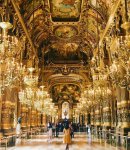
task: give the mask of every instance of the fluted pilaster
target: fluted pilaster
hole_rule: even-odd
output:
[[[106,100],[104,100],[103,103],[103,126],[108,127],[112,126],[111,125],[111,113],[110,104],[110,100],[108,99]]]
[[[27,109],[26,105],[21,105],[21,118],[22,116],[21,128],[27,128],[27,123],[28,117],[27,113],[28,115],[28,107]]]

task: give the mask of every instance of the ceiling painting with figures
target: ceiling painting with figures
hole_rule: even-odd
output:
[[[51,90],[52,94],[52,99],[55,100],[53,101],[57,103],[61,101],[67,101],[75,103],[79,102],[81,92],[80,88],[76,85],[72,84],[60,84],[56,85],[52,87],[52,92]]]
[[[82,0],[50,0],[50,8],[52,15],[52,20],[55,21],[62,21],[73,20],[78,21],[80,16],[81,8]]]

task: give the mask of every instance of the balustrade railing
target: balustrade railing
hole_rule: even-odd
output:
[[[118,148],[122,150],[129,150],[130,148],[130,137],[128,136],[121,135],[120,133],[116,133],[115,131],[103,130],[92,130],[91,133],[92,141],[98,140],[99,142],[105,145],[108,144],[106,145],[112,146]]]

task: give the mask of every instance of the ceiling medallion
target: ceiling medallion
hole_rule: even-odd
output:
[[[62,39],[71,38],[75,37],[78,33],[77,29],[75,27],[71,26],[60,26],[56,28],[55,27],[54,32],[55,36]]]

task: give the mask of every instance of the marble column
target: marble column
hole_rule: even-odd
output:
[[[111,126],[111,115],[110,102],[111,100],[109,98],[105,100],[103,100],[103,127],[108,128],[112,127]]]
[[[27,122],[28,118],[26,117],[28,117],[27,112],[28,114],[28,109],[24,103],[22,106],[21,104],[21,119],[22,117],[21,127],[22,129],[26,129],[27,127]]]
[[[120,87],[116,87],[116,91],[117,105],[117,120],[118,118],[117,122],[117,126],[120,127],[121,125],[122,119],[121,106],[121,91]]]
[[[94,126],[95,124],[95,118],[94,105],[93,107],[92,105],[90,114],[91,116],[91,125]]]
[[[76,114],[76,123],[79,123],[80,122],[79,118],[79,114],[80,113]]]
[[[69,103],[69,119],[71,119],[72,121],[73,115],[73,107],[71,103]]]
[[[79,116],[80,125],[82,125],[83,121],[83,115],[81,113]]]
[[[22,105],[18,100],[17,103],[17,111],[16,109],[17,113],[17,118],[21,116],[21,105]]]
[[[59,104],[58,107],[58,118],[59,120],[62,119],[62,104]]]
[[[42,117],[42,126],[46,127],[47,125],[47,118],[46,114],[43,114]]]
[[[11,129],[14,129],[16,127],[15,118],[14,119],[15,115],[15,103],[12,102],[11,105],[10,109],[11,115],[10,121]]]
[[[2,100],[2,113],[1,117],[2,115],[2,120],[1,121],[2,125],[0,126],[2,126],[2,130],[7,130],[11,129],[10,121],[11,122],[10,120],[11,116],[11,102],[6,100]]]
[[[36,110],[32,109],[31,112],[31,126],[32,128],[36,127],[36,123],[37,125],[36,120]]]
[[[2,126],[1,121],[2,108],[2,98],[0,93],[0,132],[1,130],[1,124]]]
[[[86,126],[88,123],[88,113],[85,113],[85,115],[84,122]]]
[[[2,95],[2,104],[1,119],[1,126],[2,130],[6,135],[11,133],[12,131],[13,126],[11,125],[13,124],[12,121],[14,112],[12,112],[14,106],[12,105],[11,96],[11,90],[7,88],[6,90],[5,88],[4,95]]]
[[[130,106],[129,93],[127,89],[125,88],[121,88],[121,113],[122,119],[121,128],[130,128]]]
[[[31,108],[28,108],[27,111],[27,119],[28,117],[27,122],[27,128],[30,129],[31,125]]]
[[[101,119],[100,108],[100,104],[97,104],[95,108],[95,118],[94,116],[95,122],[96,127],[97,126],[101,126]]]
[[[38,112],[38,123],[37,124],[39,128],[41,125],[41,114],[42,113]]]

